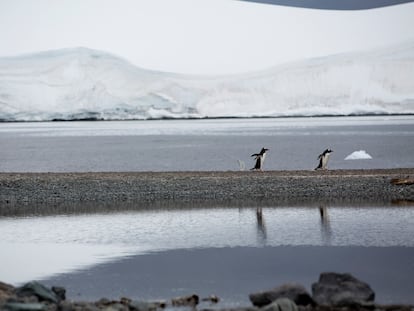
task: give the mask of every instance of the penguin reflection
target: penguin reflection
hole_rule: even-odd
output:
[[[325,206],[320,206],[319,209],[321,221],[321,229],[322,237],[323,241],[327,244],[330,244],[332,232],[331,231],[330,223],[328,214],[327,209]]]
[[[263,212],[261,207],[257,207],[256,212],[257,224],[257,228],[258,238],[261,243],[264,244],[266,243],[267,236],[265,224],[263,216]]]

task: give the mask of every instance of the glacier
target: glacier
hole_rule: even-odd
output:
[[[372,50],[334,55],[284,64],[260,71],[234,75],[188,75],[148,70],[136,66],[122,58],[106,52],[84,48],[75,48],[41,52],[28,55],[0,58],[0,121],[98,120],[116,120],[181,118],[262,117],[393,114],[414,114],[414,41]]]

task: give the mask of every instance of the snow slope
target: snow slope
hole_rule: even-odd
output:
[[[414,114],[414,45],[414,41],[378,50],[331,56],[282,65],[264,71],[230,76],[202,76],[182,75],[141,69],[120,58],[108,53],[85,48],[65,49],[9,58],[0,58],[0,120],[9,121],[96,119],[198,118],[207,117],[313,116],[318,115],[385,114]]]

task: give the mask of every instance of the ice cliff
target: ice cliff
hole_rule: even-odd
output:
[[[65,49],[15,57],[0,58],[0,121],[12,121],[94,119],[122,119],[175,118],[288,116],[383,114],[414,114],[414,41],[394,46],[375,50],[330,56],[277,66],[264,71],[228,76],[206,76],[184,75],[146,70],[137,67],[123,59],[107,53],[85,48]]]

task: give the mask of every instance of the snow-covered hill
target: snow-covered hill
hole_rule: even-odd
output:
[[[0,58],[0,120],[19,121],[65,119],[127,119],[229,117],[286,116],[372,114],[414,114],[414,41],[396,46],[371,51],[331,56],[278,66],[265,71],[231,76],[191,76],[145,70],[137,67],[122,59],[108,53],[84,48],[66,49],[10,58]]]

